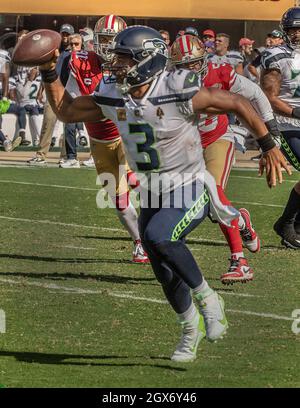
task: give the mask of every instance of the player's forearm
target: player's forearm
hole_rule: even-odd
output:
[[[252,75],[258,79],[259,77],[258,72],[256,68],[256,67],[251,64],[248,65],[248,70]]]
[[[233,111],[251,132],[251,133],[255,135],[257,139],[264,137],[268,133],[268,129],[264,123],[258,115],[250,103],[243,96],[235,95],[236,97],[234,102]]]
[[[58,119],[64,122],[69,123],[73,121],[73,115],[70,109],[70,105],[72,104],[72,99],[70,95],[66,92],[59,79],[54,80],[56,81],[50,83],[44,82],[44,87],[46,92],[47,98],[52,108]]]
[[[292,117],[293,109],[290,105],[282,100],[278,97],[274,95],[268,95],[268,97],[274,112],[283,116],[290,117]]]
[[[239,75],[237,75],[236,79],[230,90],[231,92],[236,93],[243,96],[250,101],[253,106],[264,122],[270,121],[270,120],[274,119],[273,111],[270,103],[267,97],[263,92],[259,86],[248,79]]]

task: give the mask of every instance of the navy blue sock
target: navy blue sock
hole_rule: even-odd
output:
[[[287,203],[281,218],[284,223],[290,224],[294,224],[297,215],[300,211],[300,195],[296,192],[294,188],[293,189],[290,194],[289,199]]]

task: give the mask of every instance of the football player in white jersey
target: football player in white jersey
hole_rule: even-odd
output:
[[[40,113],[39,110],[39,105],[37,100],[37,96],[41,83],[41,78],[39,72],[36,68],[32,68],[27,74],[27,76],[25,80],[20,81],[18,76],[16,76],[15,81],[15,85],[16,99],[21,107],[23,107],[29,115],[29,122],[32,141],[33,146],[38,146],[39,142],[39,138],[40,130],[41,126],[39,118]]]
[[[300,7],[294,7],[287,10],[283,16],[281,22],[281,29],[285,34],[286,44],[281,45],[267,49],[263,54],[261,62],[263,69],[261,79],[261,86],[268,97],[275,113],[279,129],[281,132],[281,148],[289,162],[300,172]],[[282,239],[282,244],[293,249],[300,249],[300,180],[292,190],[285,208],[281,216],[274,225],[274,230]]]
[[[80,96],[74,99],[65,91],[56,74],[54,61],[40,66],[48,99],[59,119],[68,122],[80,120],[85,122],[108,118],[118,126],[129,162],[135,171],[140,174],[142,187],[139,225],[143,244],[148,253],[154,273],[161,284],[165,295],[182,324],[182,338],[171,358],[175,361],[186,362],[195,360],[198,343],[205,336],[211,342],[223,336],[228,326],[224,310],[224,301],[206,282],[194,258],[185,243],[185,238],[210,212],[212,216],[228,225],[239,214],[233,207],[225,206],[219,201],[214,179],[205,169],[197,125],[194,120],[194,114],[231,111],[241,117],[257,136],[258,143],[262,146],[266,160],[267,180],[270,187],[282,182],[281,165],[289,172],[283,156],[275,144],[267,129],[247,100],[240,96],[216,89],[198,88],[198,78],[193,72],[183,70],[173,74],[166,71],[168,49],[160,34],[154,29],[143,26],[131,26],[119,33],[115,38],[110,48],[113,58],[105,70],[111,70],[112,75],[103,79],[99,90],[92,96]],[[196,305],[192,299],[192,292],[195,297]]]

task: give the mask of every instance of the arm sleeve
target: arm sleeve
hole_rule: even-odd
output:
[[[259,86],[253,82],[246,78],[238,74],[235,81],[229,90],[230,92],[238,94],[243,96],[250,101],[252,105],[263,120],[265,122],[274,119],[273,111],[270,103],[268,99]]]

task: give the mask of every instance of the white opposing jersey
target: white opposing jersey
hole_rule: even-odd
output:
[[[23,82],[18,82],[18,78],[17,77],[15,78],[17,97],[19,103],[21,107],[23,107],[27,105],[34,105],[34,106],[38,105],[37,100],[37,96],[39,88],[41,84],[41,76],[39,75],[32,81],[27,80],[24,84]]]
[[[210,55],[208,60],[214,64],[218,64],[219,65],[223,63],[226,63],[230,65],[234,68],[244,61],[243,57],[241,53],[237,51],[228,51],[225,55],[221,56],[219,56],[215,54]]]
[[[293,50],[292,48],[287,45],[282,45],[280,46],[266,49],[262,55],[261,61],[262,67],[266,70],[270,70],[275,69],[281,73],[281,83],[278,97],[293,107],[300,107],[300,51]],[[286,117],[276,114],[276,119],[279,125],[280,130],[291,130],[295,127],[300,127],[300,120]]]
[[[180,110],[180,106],[191,98],[199,89],[198,76],[190,71],[180,70],[173,72],[165,72],[152,82],[146,95],[141,100],[133,100],[130,95],[123,96],[115,84],[106,84],[103,80],[93,96],[95,101],[101,108],[104,115],[116,124],[121,135],[127,158],[131,168],[138,173],[143,173],[147,176],[149,184],[152,173],[157,173],[164,180],[160,188],[161,193],[167,192],[184,184],[188,184],[205,168],[199,134],[197,127],[192,120],[188,120]],[[168,184],[171,178],[173,185]]]
[[[6,64],[9,63],[10,63],[11,59],[9,54],[8,51],[1,49],[0,50],[0,74],[5,73],[6,71]]]

